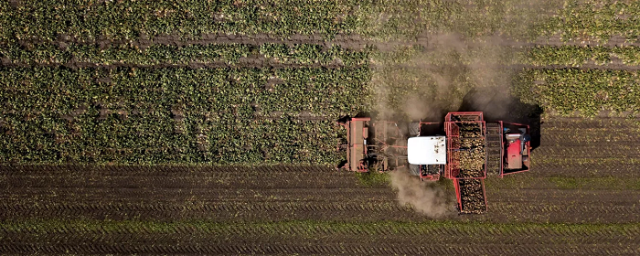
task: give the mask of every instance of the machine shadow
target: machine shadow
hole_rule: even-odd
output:
[[[487,88],[476,88],[467,93],[464,98],[461,106],[458,111],[482,111],[486,122],[493,122],[502,121],[510,123],[518,123],[530,126],[531,146],[532,150],[540,146],[541,136],[540,127],[542,123],[541,118],[543,110],[539,105],[535,105],[523,103],[519,98],[509,95],[505,97],[503,88],[493,87]]]

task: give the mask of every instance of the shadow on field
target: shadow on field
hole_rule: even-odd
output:
[[[504,122],[525,124],[530,126],[531,144],[532,150],[537,148],[540,144],[541,132],[540,134],[541,117],[543,110],[539,105],[535,105],[523,103],[520,99],[504,92],[504,88],[492,87],[487,88],[476,88],[467,93],[464,98],[459,111],[480,111],[484,112],[485,122],[491,122],[504,121]]]

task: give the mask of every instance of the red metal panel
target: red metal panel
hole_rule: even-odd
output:
[[[454,178],[453,180],[452,178],[453,186],[454,184],[454,189],[456,193],[456,195],[458,206],[459,211],[463,210],[462,209],[462,204],[461,200],[460,187],[459,180]]]
[[[480,121],[484,120],[483,112],[450,112],[446,115],[445,120],[445,122],[454,121],[452,118],[454,116],[465,116],[473,118],[473,120],[468,120],[471,121]]]
[[[445,177],[451,179],[456,178],[458,175],[460,162],[459,156],[456,152],[459,148],[459,144],[455,142],[459,135],[459,128],[456,123],[452,122],[445,122],[445,126],[446,130],[445,131],[447,138],[447,163],[445,171]]]
[[[484,179],[481,179],[482,189],[483,196],[485,205],[485,212],[488,211],[488,206],[486,194]]]
[[[503,179],[504,175],[508,175],[518,173],[526,172],[530,171],[531,153],[531,144],[530,146],[531,141],[527,141],[525,144],[527,149],[527,153],[528,161],[522,164],[527,167],[522,170],[505,173],[504,172],[504,166],[503,168],[502,163],[504,160],[504,155],[502,156],[500,177]],[[530,134],[530,126],[528,125],[523,124],[519,123],[509,123],[500,121],[502,127],[505,124],[511,126],[526,128],[526,134]],[[506,143],[504,140],[503,135],[501,138],[503,144],[503,148],[504,148]],[[505,152],[503,149],[503,154]]]
[[[500,152],[501,150],[500,161],[500,172],[499,174],[500,178],[503,178],[504,174],[503,175],[504,165],[503,167],[504,162],[503,158],[504,150],[504,132],[503,134],[504,129],[504,125],[503,121],[499,121],[500,127],[500,138],[501,144],[500,142],[501,147]]]
[[[353,118],[345,124],[347,131],[347,136],[349,145],[347,151],[347,162],[348,170],[352,171],[361,172],[367,172],[368,170],[365,165],[361,161],[363,159],[353,159],[352,153],[358,150],[362,150],[364,155],[366,155],[366,147],[364,143],[360,144],[357,137],[352,136],[357,136],[356,125],[359,121],[363,124],[363,128],[362,132],[366,131],[364,129],[366,126],[366,122],[372,120],[368,117],[361,117],[359,118]],[[363,137],[365,136],[363,132]],[[364,141],[364,137],[362,140]],[[354,168],[352,167],[357,166]]]

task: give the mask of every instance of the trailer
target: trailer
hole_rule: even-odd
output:
[[[384,121],[373,121],[369,118],[353,118],[341,123],[347,130],[347,162],[342,168],[356,172],[406,170],[423,180],[434,181],[444,178],[451,180],[454,186],[459,213],[481,214],[487,211],[487,204],[484,181],[488,174],[503,177],[510,174],[525,172],[530,170],[531,145],[528,125],[500,121],[487,123],[482,112],[450,112],[445,117],[443,122],[412,122],[406,125],[408,131],[402,131],[398,122]],[[444,127],[441,131],[433,127]]]
[[[457,204],[457,208],[460,213],[480,213],[485,212],[487,207],[484,180],[486,177],[486,125],[482,112],[455,112],[446,114],[445,121],[445,132],[448,139],[447,158],[447,162],[445,170],[445,177],[452,180],[456,194]]]

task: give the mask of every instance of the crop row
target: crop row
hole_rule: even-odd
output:
[[[54,0],[42,1],[19,1],[16,5],[4,0],[0,5],[0,18],[3,40],[18,40],[34,38],[53,42],[60,34],[83,40],[94,40],[103,36],[107,39],[136,39],[143,35],[153,36],[162,35],[194,36],[213,33],[246,34],[264,33],[285,35],[296,34],[315,34],[334,35],[338,33],[351,33],[358,22],[355,16],[348,14],[356,8],[358,1],[324,1],[309,3],[304,1],[276,0],[267,1],[263,0],[237,1],[232,0],[214,1],[187,0],[178,2],[167,0],[122,1],[72,0],[62,2]]]
[[[560,33],[562,41],[582,41],[586,39],[595,39],[604,43],[613,36],[621,36],[629,40],[636,40],[640,34],[640,25],[636,17],[640,10],[640,4],[636,1],[581,1],[577,0],[561,1],[533,1],[525,3],[519,0],[462,2],[458,1],[408,1],[394,0],[379,4],[365,5],[361,9],[363,23],[356,31],[364,35],[376,38],[389,39],[405,38],[414,39],[426,33],[435,34],[460,33],[469,38],[487,38],[498,34],[520,40],[533,40]]]
[[[324,69],[320,68],[284,69],[147,69],[125,68],[107,70],[100,69],[28,68],[6,68],[0,71],[2,108],[2,161],[29,162],[39,163],[52,162],[186,163],[190,162],[247,163],[268,161],[282,162],[334,163],[342,157],[334,150],[344,135],[332,122],[341,115],[357,112],[359,107],[352,99],[364,97],[366,84],[370,78],[368,69]],[[319,113],[322,120],[314,120]]]
[[[619,59],[623,64],[630,65],[640,65],[640,47],[633,46],[617,47],[607,47],[597,46],[593,47],[577,46],[562,46],[560,47],[536,47],[526,50],[521,59],[522,64],[529,64],[538,66],[553,65],[560,65],[579,66],[588,62],[592,62],[598,65],[604,65],[612,63],[613,58]]]
[[[568,69],[554,69],[550,70],[528,70],[520,73],[520,80],[513,91],[525,101],[538,104],[547,109],[556,111],[562,114],[568,115],[578,111],[581,115],[592,116],[603,110],[614,111],[618,113],[628,111],[637,111],[640,100],[640,91],[636,89],[640,79],[637,72],[618,70],[590,70]]]
[[[455,57],[432,58],[432,54],[419,49],[412,48],[388,53],[382,52],[373,53],[372,62],[372,79],[371,83],[372,99],[370,107],[383,112],[387,111],[395,114],[402,113],[409,114],[408,118],[413,119],[423,118],[430,114],[439,115],[432,110],[457,110],[460,102],[470,89],[477,86],[480,81],[472,74],[472,70],[468,68]]]
[[[595,39],[601,42],[605,42],[613,36],[619,35],[630,40],[637,40],[640,35],[640,22],[638,22],[637,15],[640,11],[640,2],[636,1],[615,1],[611,0],[603,1],[589,1],[581,3],[582,1],[572,0],[574,1],[566,1],[564,8],[559,10],[559,15],[553,18],[553,26],[550,30],[560,31],[564,40],[573,39]]]
[[[637,65],[640,54],[640,47],[584,47],[580,46],[542,47],[497,47],[493,45],[460,45],[456,47],[436,46],[437,51],[427,51],[419,47],[405,47],[392,52],[372,52],[373,75],[372,85],[382,107],[401,113],[417,108],[422,108],[424,113],[416,113],[424,117],[429,109],[436,109],[452,111],[459,109],[462,100],[472,88],[511,88],[514,94],[530,104],[537,104],[548,110],[566,115],[575,115],[592,116],[602,111],[612,111],[616,114],[636,110],[640,99],[640,95],[636,88],[639,81],[637,71],[598,69],[582,70],[571,68],[548,68],[553,65],[577,66],[594,63],[604,65],[613,63],[618,59],[632,69]],[[515,70],[511,65],[524,65],[524,69]],[[540,65],[543,69],[530,67]]]
[[[219,62],[231,64],[237,64],[242,57],[253,56],[263,56],[272,60],[276,63],[291,64],[331,64],[338,60],[342,64],[348,66],[368,64],[368,50],[360,51],[346,50],[337,45],[326,49],[321,45],[301,44],[297,45],[273,44],[266,43],[259,46],[238,44],[217,44],[178,46],[155,44],[143,50],[135,46],[114,44],[104,50],[95,45],[74,44],[68,45],[65,50],[51,44],[36,44],[29,48],[15,44],[10,44],[0,48],[0,56],[7,58],[11,63],[18,64],[40,65],[63,64],[71,62],[90,63],[105,65],[117,64],[128,65],[187,64],[194,62],[199,63],[210,63]]]
[[[318,34],[330,37],[336,34],[357,34],[394,40],[396,35],[415,36],[427,29],[437,27],[450,28],[470,21],[463,19],[475,11],[490,7],[502,6],[494,3],[484,3],[476,5],[467,5],[444,0],[423,2],[395,0],[383,1],[364,0],[330,1],[260,0],[238,1],[233,0],[215,1],[186,0],[178,3],[169,0],[153,1],[119,1],[73,0],[62,2],[51,0],[43,1],[21,1],[17,3],[4,2],[0,3],[2,41],[34,39],[49,41],[57,40],[59,36],[68,36],[82,40],[93,40],[103,38],[113,40],[134,40],[143,36],[174,35],[185,37],[195,37],[205,34],[257,34],[261,33],[281,35],[304,34]],[[483,16],[474,18],[473,24],[479,20],[490,20]],[[455,16],[464,20],[460,21],[449,18]],[[483,24],[484,29],[492,24]]]
[[[425,32],[458,32],[471,37],[501,34],[519,38],[523,36],[531,39],[541,35],[549,35],[560,32],[565,40],[583,38],[587,36],[605,40],[614,35],[622,35],[632,40],[640,35],[639,24],[633,15],[640,13],[640,5],[636,2],[611,1],[607,3],[568,1],[564,6],[559,1],[536,1],[536,4],[523,5],[521,0],[483,1],[471,4],[443,0],[433,1],[404,1],[400,0],[378,1],[368,0],[324,1],[262,0],[236,1],[232,0],[214,1],[185,0],[178,3],[168,0],[121,1],[71,0],[62,2],[54,0],[38,1],[4,1],[0,3],[0,24],[2,28],[0,41],[6,42],[28,39],[51,41],[57,40],[61,36],[69,36],[83,41],[100,39],[135,40],[144,36],[173,35],[183,37],[197,37],[204,34],[270,34],[281,35],[304,34],[318,34],[330,37],[337,34],[356,34],[383,39],[414,38]]]
[[[184,232],[196,232],[200,234],[216,234],[222,236],[249,234],[256,236],[272,236],[277,235],[309,237],[321,235],[411,235],[463,236],[468,237],[483,233],[502,234],[512,236],[528,236],[578,237],[587,235],[594,236],[601,236],[614,235],[628,237],[635,237],[640,231],[636,223],[624,224],[552,224],[520,223],[502,224],[473,222],[469,223],[444,221],[438,222],[429,221],[423,222],[397,222],[387,221],[351,223],[299,221],[260,223],[228,223],[197,221],[187,222],[129,221],[86,221],[82,220],[65,222],[54,220],[43,221],[37,220],[15,223],[7,222],[0,223],[0,232],[9,234],[20,232],[36,234],[54,233],[63,234],[69,233],[84,234],[99,233],[103,234],[132,233],[143,233],[180,234]]]
[[[85,105],[99,105],[103,108],[132,110],[137,109],[177,109],[182,111],[211,112],[221,114],[232,114],[239,117],[246,117],[254,114],[267,115],[273,112],[296,112],[307,111],[318,114],[336,116],[342,113],[349,113],[361,107],[354,99],[366,96],[366,85],[370,79],[370,71],[367,67],[334,69],[318,68],[277,69],[267,68],[222,68],[208,69],[164,68],[160,69],[142,68],[97,69],[91,68],[74,70],[63,68],[37,67],[39,68],[0,68],[0,103],[4,112],[29,110],[46,112],[55,111],[64,114],[68,114]]]
[[[612,63],[616,59],[625,65],[634,66],[640,65],[640,47],[634,46],[620,46],[616,47],[596,46],[576,46],[572,45],[556,46],[536,46],[532,47],[514,46],[499,46],[488,44],[479,43],[452,47],[445,45],[436,45],[436,50],[426,51],[420,46],[400,47],[390,52],[375,52],[371,54],[375,65],[387,65],[410,64],[420,55],[420,60],[416,65],[472,65],[481,63],[486,64],[511,65],[524,65],[541,66],[560,65],[577,67],[586,64],[607,65]]]
[[[99,111],[91,107],[87,113],[70,122],[65,119],[42,115],[24,122],[24,116],[3,115],[3,134],[0,150],[0,159],[4,162],[41,163],[108,163],[140,164],[149,163],[244,163],[285,162],[331,164],[339,162],[342,156],[335,148],[341,141],[340,136],[344,136],[331,120],[315,121],[298,120],[291,117],[283,117],[272,120],[231,120],[212,122],[201,116],[189,116],[179,121],[172,119],[168,111],[134,115],[124,118],[116,114],[110,114],[104,119],[99,118]]]

